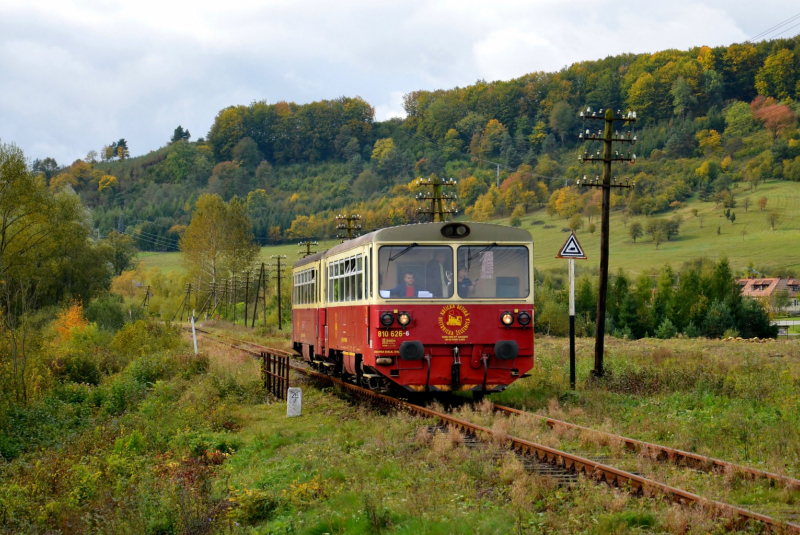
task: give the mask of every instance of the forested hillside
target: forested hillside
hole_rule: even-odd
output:
[[[190,133],[179,127],[162,149],[130,159],[125,139],[103,148],[100,162],[92,151],[85,160],[60,169],[49,159],[37,164],[55,190],[70,184],[92,209],[95,223],[102,235],[116,229],[135,237],[142,250],[174,250],[198,196],[206,192],[245,199],[253,220],[256,239],[263,244],[308,237],[320,238],[334,234],[334,215],[343,210],[363,213],[367,229],[416,220],[412,179],[433,174],[459,179],[459,208],[476,221],[546,207],[551,217],[591,220],[598,211],[596,191],[563,187],[583,175],[594,176],[600,170],[576,162],[580,110],[586,106],[636,110],[640,119],[636,128],[638,164],[614,170],[637,183],[633,192],[612,197],[613,208],[631,215],[669,213],[694,196],[729,210],[738,203],[735,193],[754,188],[766,178],[800,181],[800,133],[797,128],[800,37],[758,43],[623,55],[578,63],[555,73],[531,73],[510,81],[478,82],[468,87],[433,91],[415,91],[405,96],[406,118],[376,123],[372,106],[358,97],[306,104],[254,102],[221,110],[206,137],[192,141]],[[665,228],[664,240],[673,237]]]

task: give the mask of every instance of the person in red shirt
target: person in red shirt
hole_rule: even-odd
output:
[[[390,296],[396,298],[405,297],[414,298],[418,297],[419,288],[415,287],[414,274],[410,272],[406,272],[404,275],[404,282],[391,290],[390,291]]]

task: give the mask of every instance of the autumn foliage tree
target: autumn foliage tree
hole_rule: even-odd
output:
[[[777,138],[779,132],[795,124],[798,119],[790,107],[784,104],[779,103],[770,97],[758,96],[751,104],[754,118],[763,124],[766,129],[772,136],[773,140]]]
[[[88,321],[85,319],[82,305],[78,302],[74,301],[59,313],[54,326],[57,336],[59,342],[71,340],[75,331],[80,332],[88,325]]]

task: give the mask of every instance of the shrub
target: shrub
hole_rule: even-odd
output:
[[[255,489],[244,489],[236,491],[230,500],[234,506],[229,512],[229,518],[234,521],[247,525],[257,524],[269,520],[283,506],[283,502],[281,498],[275,495],[270,491]]]
[[[69,382],[96,385],[100,383],[102,372],[107,366],[104,344],[106,338],[97,328],[96,324],[89,324],[81,328],[74,327],[69,332],[69,338],[62,338],[62,344],[57,351],[57,355],[51,365],[51,369],[56,377]]]
[[[102,329],[115,332],[121,329],[126,323],[139,320],[143,318],[143,313],[140,307],[125,307],[123,297],[117,294],[109,293],[93,301],[86,307],[85,314],[88,320],[95,323]]]
[[[145,355],[149,353],[176,348],[180,341],[177,328],[147,319],[127,324],[116,334],[110,345],[111,349],[120,353],[131,356]]]
[[[690,338],[697,338],[702,334],[699,328],[696,327],[694,323],[690,321],[684,330],[684,335]]]
[[[726,303],[715,300],[707,312],[704,323],[705,334],[710,338],[720,338],[726,330],[733,327],[733,318],[729,307]]]
[[[657,338],[664,339],[673,338],[677,333],[677,329],[674,325],[669,319],[670,318],[665,318],[664,320],[654,333]]]

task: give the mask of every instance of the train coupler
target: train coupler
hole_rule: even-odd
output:
[[[461,362],[454,362],[451,367],[451,383],[455,385],[460,383],[460,370]]]

